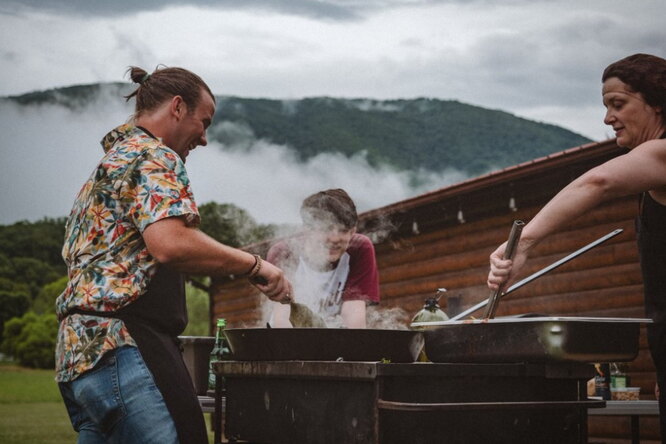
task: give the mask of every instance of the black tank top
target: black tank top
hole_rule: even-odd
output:
[[[657,372],[658,377],[666,375],[666,207],[655,201],[647,191],[640,196],[639,214],[636,221],[637,240],[644,288],[645,310],[647,317],[653,319],[654,323],[647,326],[647,337],[650,350]],[[666,435],[666,422],[660,426]],[[662,406],[660,401],[660,410],[666,406]],[[666,397],[662,397],[662,401],[666,401]],[[660,385],[666,385],[663,380]],[[666,138],[666,133],[661,138]]]
[[[666,206],[659,204],[646,192],[641,195],[639,216],[637,218],[637,237],[644,288],[646,315],[658,323],[666,322]]]

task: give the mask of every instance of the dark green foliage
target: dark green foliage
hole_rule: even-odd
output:
[[[64,230],[65,218],[45,219],[35,222],[20,221],[14,224],[0,227],[0,285],[1,297],[0,316],[0,327],[3,322],[15,316],[21,316],[33,303],[38,298],[43,286],[59,279],[66,274],[66,268],[60,253],[64,236]],[[7,301],[7,308],[2,301]],[[38,309],[42,312],[43,308]]]
[[[274,235],[274,226],[270,225],[258,224],[247,211],[232,204],[219,204],[215,202],[210,202],[199,206],[199,210],[201,218],[200,229],[204,232],[218,241],[229,246],[238,247],[246,245],[270,238]]]
[[[36,222],[21,221],[10,225],[0,226],[0,251],[5,258],[0,260],[0,277],[8,266],[7,258],[31,258],[44,262],[60,275],[65,273],[65,265],[61,256],[66,218],[46,218]]]
[[[0,277],[0,343],[2,342],[3,328],[5,322],[14,317],[23,315],[29,308],[32,301],[30,287],[27,283],[16,282],[6,277]],[[0,258],[4,257],[0,254]]]
[[[53,313],[55,309],[55,302],[57,298],[66,288],[68,281],[68,276],[62,276],[62,277],[45,285],[41,288],[37,296],[32,303],[31,310],[38,314]]]
[[[63,277],[66,273],[66,268],[60,253],[63,241],[65,218],[51,219],[46,218],[36,222],[23,221],[0,227],[0,289],[0,342],[3,338],[3,328],[13,318],[19,318],[32,308],[39,313],[54,313],[55,292],[62,287]],[[31,339],[31,349],[23,353],[42,363],[41,358],[35,358],[35,341]],[[57,280],[58,284],[49,285]],[[51,354],[53,347],[49,345]],[[34,339],[35,335],[30,336]]]
[[[58,325],[55,314],[50,314],[37,315],[31,311],[19,318],[14,318],[7,322],[4,328],[4,337],[1,350],[15,359],[23,366],[35,368],[55,368],[54,354]]]
[[[47,218],[34,222],[23,221],[17,222],[11,225],[3,226],[0,232],[0,247],[5,255],[10,256],[21,256],[37,258],[52,265],[57,265],[64,266],[61,256],[61,252],[64,235],[66,218]]]
[[[4,325],[11,319],[15,317],[22,316],[29,308],[31,300],[28,292],[0,290],[0,343],[3,339]]]
[[[187,336],[206,336],[210,335],[209,304],[209,294],[205,291],[188,284],[186,287],[186,296],[188,315],[188,324],[182,335]],[[205,278],[206,284],[209,284],[209,279]]]
[[[42,286],[59,278],[62,276],[62,272],[56,271],[56,269],[48,264],[38,259],[27,257],[18,257],[12,259],[13,268],[14,272],[13,277],[14,282],[20,282],[28,285],[30,290],[31,298],[35,298],[39,292]]]
[[[30,286],[25,283],[17,282],[9,278],[3,277],[5,275],[0,275],[0,290],[11,292],[16,292],[25,293],[27,296],[30,292]],[[9,276],[9,274],[6,275]]]

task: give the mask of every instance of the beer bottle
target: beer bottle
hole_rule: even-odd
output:
[[[210,391],[215,389],[216,376],[213,369],[213,363],[223,360],[228,359],[230,352],[224,333],[224,330],[226,326],[226,320],[222,318],[217,319],[216,329],[215,344],[210,354],[209,363],[209,372],[208,387]]]

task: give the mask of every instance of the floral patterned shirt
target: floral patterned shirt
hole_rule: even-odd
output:
[[[56,301],[56,310],[60,323],[56,351],[56,380],[60,382],[71,381],[94,366],[106,352],[124,345],[136,346],[123,322],[119,319],[70,312],[74,310],[101,312],[114,312],[133,302],[145,292],[158,264],[148,251],[141,233],[152,223],[167,217],[182,216],[190,227],[199,223],[199,217],[183,161],[177,154],[142,128],[127,124],[110,131],[102,141],[105,155],[77,196],[66,226],[65,240],[62,253],[68,268],[69,285]]]

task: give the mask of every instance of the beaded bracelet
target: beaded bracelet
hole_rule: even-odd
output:
[[[262,264],[262,260],[260,256],[261,255],[255,254],[252,255],[255,257],[255,263],[251,270],[250,271],[247,276],[248,278],[252,278],[256,276],[260,272]]]

